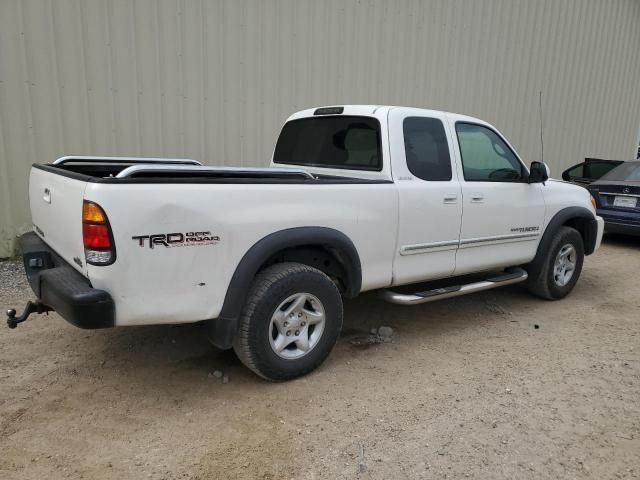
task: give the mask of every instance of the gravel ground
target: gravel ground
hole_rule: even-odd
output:
[[[24,271],[21,259],[12,259],[10,260],[0,261],[0,302],[6,299],[16,298],[25,294],[25,288],[28,294],[28,283]]]
[[[638,314],[640,306],[640,239],[609,238],[596,256],[587,259],[580,283],[570,297],[557,303],[537,300],[517,286],[415,307],[393,307],[367,294],[346,305],[346,329],[333,354],[318,371],[287,384],[270,384],[255,378],[231,353],[211,350],[199,326],[126,328],[103,331],[82,331],[71,326],[54,314],[30,320],[15,330],[0,328],[0,479],[82,478],[91,479],[202,479],[225,478],[367,479],[462,478],[493,479],[599,479],[640,477],[640,355]],[[17,261],[0,263],[0,308],[21,307],[31,296]],[[363,342],[380,325],[393,327],[392,341]]]

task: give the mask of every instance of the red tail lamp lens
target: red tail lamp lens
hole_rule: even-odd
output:
[[[83,224],[83,232],[84,246],[88,248],[99,248],[110,249],[112,246],[108,228],[106,225]]]

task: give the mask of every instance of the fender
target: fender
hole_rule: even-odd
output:
[[[542,258],[548,249],[553,237],[559,228],[564,225],[569,224],[573,221],[583,222],[583,232],[585,255],[589,255],[594,252],[597,236],[597,222],[593,213],[586,208],[582,207],[568,207],[561,210],[555,214],[548,224],[538,247],[536,255],[529,265],[528,270],[531,278],[537,276],[541,267]]]
[[[342,261],[345,267],[346,275],[345,296],[350,298],[359,295],[362,279],[361,264],[358,252],[352,241],[343,233],[335,229],[324,227],[297,227],[272,233],[257,242],[248,250],[239,263],[230,281],[219,317],[207,322],[207,334],[211,342],[220,348],[230,348],[237,331],[237,324],[249,290],[254,279],[259,269],[271,256],[284,249],[301,246],[320,246],[332,248],[340,252]]]

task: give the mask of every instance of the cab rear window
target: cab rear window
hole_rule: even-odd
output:
[[[276,145],[274,156],[274,163],[304,166],[358,170],[380,171],[382,167],[380,124],[377,119],[371,117],[345,116],[314,117],[290,121],[283,128]]]

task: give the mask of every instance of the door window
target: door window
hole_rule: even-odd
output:
[[[505,142],[501,139],[499,135],[489,128],[480,125],[460,122],[456,124],[456,129],[463,167],[465,181],[496,181],[509,182],[520,181],[525,178],[526,172],[522,164]]]
[[[419,117],[406,117],[403,123],[403,131],[405,147],[405,155],[408,169],[414,175],[422,180],[433,181],[448,181],[452,180],[451,160],[444,127],[441,121],[433,118]]]

